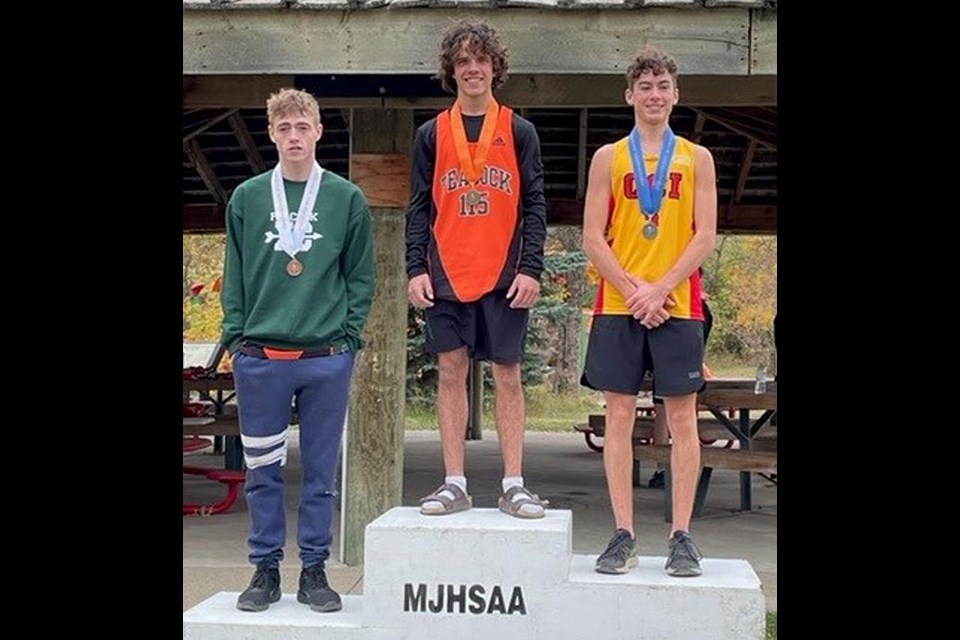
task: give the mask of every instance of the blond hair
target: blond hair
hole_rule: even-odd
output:
[[[272,125],[275,120],[285,116],[298,113],[313,118],[316,124],[320,125],[320,111],[318,102],[311,94],[305,91],[288,88],[282,88],[268,98],[266,105],[267,109],[268,123]]]

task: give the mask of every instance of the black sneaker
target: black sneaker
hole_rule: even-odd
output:
[[[258,565],[247,589],[240,594],[236,605],[238,610],[256,612],[267,610],[270,604],[279,601],[281,597],[280,578],[279,568],[268,568],[262,564]]]
[[[677,531],[669,542],[669,556],[665,565],[666,574],[676,577],[689,577],[702,575],[702,570],[698,561],[702,558],[702,554],[688,533],[684,531]]]
[[[303,569],[300,574],[299,589],[297,596],[298,602],[309,605],[313,611],[322,612],[332,612],[342,609],[341,596],[329,586],[325,572],[323,562]]]
[[[664,488],[665,484],[665,475],[663,470],[657,470],[650,479],[648,483],[648,488]]]
[[[606,549],[597,559],[595,569],[598,573],[613,574],[620,574],[627,573],[630,568],[637,565],[636,542],[627,530],[619,528],[615,532]]]

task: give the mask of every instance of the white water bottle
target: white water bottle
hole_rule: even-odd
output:
[[[761,365],[759,365],[757,370],[754,391],[755,394],[762,394],[766,392],[766,378],[765,367],[762,363]]]

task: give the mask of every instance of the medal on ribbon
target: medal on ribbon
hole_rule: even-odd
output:
[[[276,230],[276,248],[283,251],[291,258],[286,267],[286,272],[292,277],[297,277],[303,272],[304,266],[295,256],[303,247],[308,231],[311,227],[310,220],[318,195],[323,170],[315,160],[298,209],[296,220],[291,220],[283,182],[281,164],[277,164],[271,175],[271,189],[274,212],[274,219]],[[274,235],[268,232],[267,236],[268,240]],[[318,233],[310,237],[320,237]]]
[[[660,209],[667,179],[669,166],[676,146],[676,137],[668,125],[664,133],[655,173],[651,182],[647,177],[642,141],[638,127],[634,127],[629,136],[629,148],[640,209],[646,220],[642,233],[644,237],[651,240],[657,237],[658,231],[658,225],[655,219]]]
[[[303,272],[303,266],[301,262],[296,258],[292,258],[288,263],[286,269],[287,273],[292,277],[295,277],[299,275]]]
[[[462,113],[458,102],[452,107],[449,119],[452,131],[452,136],[460,167],[470,184],[470,188],[465,195],[465,201],[468,206],[474,207],[482,202],[482,194],[479,190],[479,182],[483,174],[484,164],[488,155],[495,132],[499,109],[498,104],[492,97],[488,103],[479,139],[477,143],[475,153],[471,155],[464,125]]]

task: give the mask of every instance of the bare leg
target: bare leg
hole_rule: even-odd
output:
[[[467,417],[467,397],[466,382],[469,360],[466,347],[438,355],[439,369],[437,411],[441,437],[445,470],[447,476],[464,476],[465,440]]]
[[[626,529],[634,538],[633,513],[633,497],[631,477],[633,460],[632,445],[632,435],[636,412],[636,396],[609,392],[604,392],[606,411],[603,458],[607,483],[617,528]]]
[[[671,460],[672,484],[673,523],[672,534],[677,531],[689,531],[695,493],[700,471],[701,454],[697,427],[696,394],[690,394],[685,396],[669,397],[664,398],[669,429],[672,440]]]
[[[523,439],[525,422],[525,405],[521,381],[521,367],[520,363],[506,364],[491,363],[495,387],[495,416],[501,452],[503,460],[505,477],[522,476]]]

